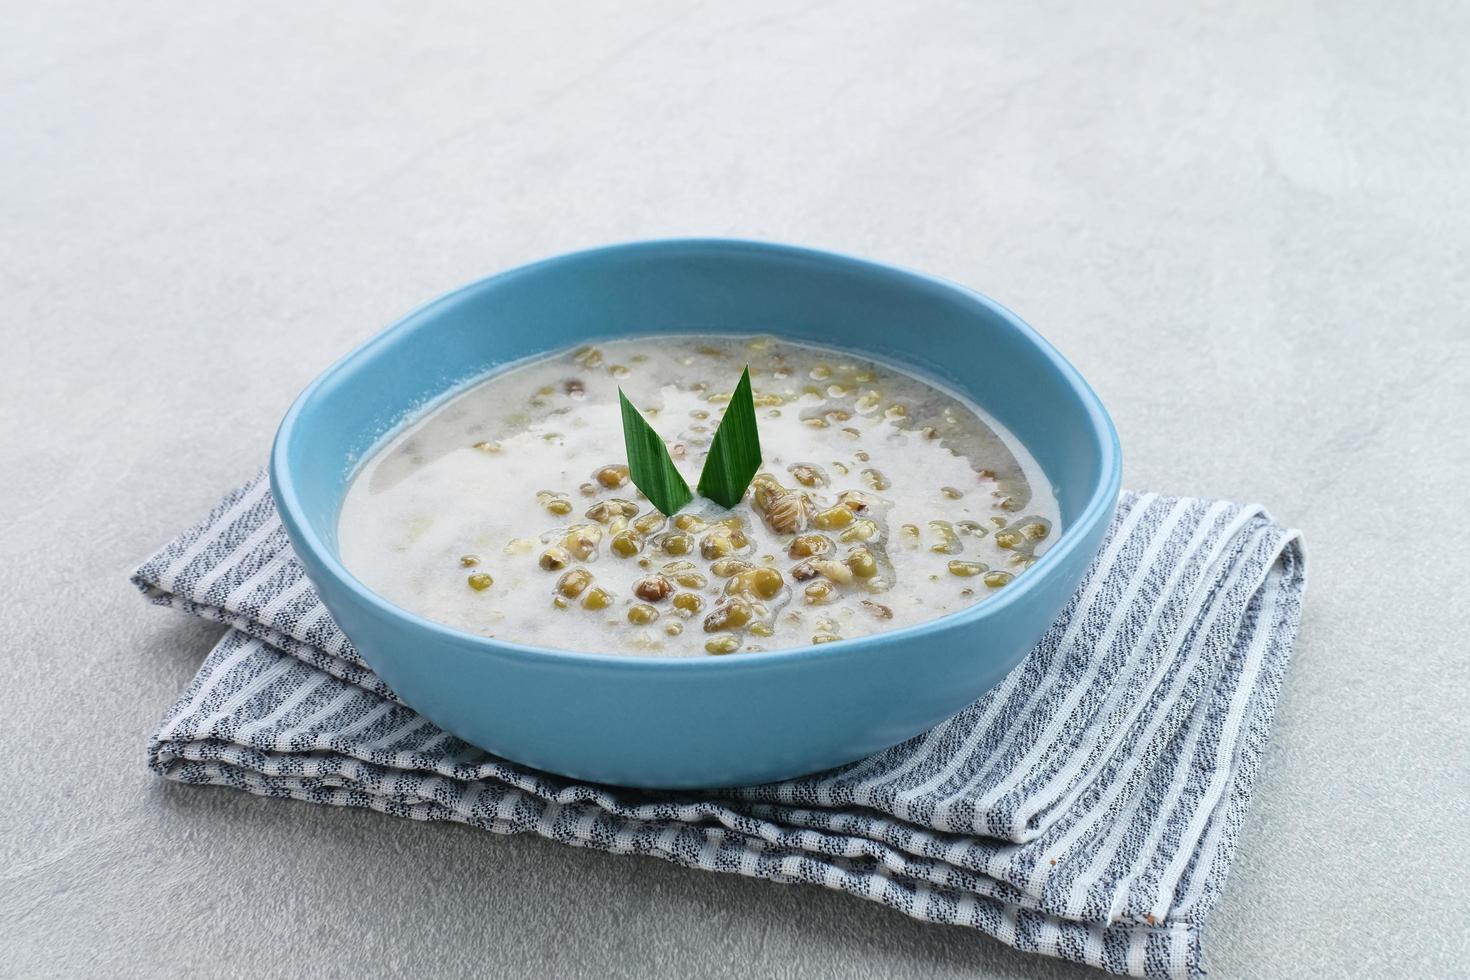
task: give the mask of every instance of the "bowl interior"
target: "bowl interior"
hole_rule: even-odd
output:
[[[870,353],[946,382],[983,406],[1025,443],[1053,482],[1065,528],[1056,550],[1085,511],[1111,505],[1116,492],[1117,448],[1110,421],[1084,381],[1050,346],[1012,314],[976,293],[940,280],[830,253],[758,243],[698,240],[642,243],[598,249],[540,262],[478,282],[424,306],[340,361],[301,397],[283,425],[275,467],[288,471],[298,516],[331,552],[336,553],[338,509],[356,466],[396,427],[467,381],[527,357],[596,340],[638,334],[707,332],[764,333]]]

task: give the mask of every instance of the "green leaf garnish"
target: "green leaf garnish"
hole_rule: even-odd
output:
[[[630,479],[658,510],[666,516],[672,516],[692,499],[692,494],[686,482],[673,463],[664,442],[619,389],[623,429]]]
[[[751,384],[747,365],[733,393],[710,447],[698,484],[699,493],[730,509],[740,502],[762,462]]]

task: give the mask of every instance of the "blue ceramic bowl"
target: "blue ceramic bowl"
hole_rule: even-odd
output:
[[[1120,451],[1110,419],[1092,390],[1058,353],[1016,316],[976,292],[934,278],[843,256],[787,246],[722,240],[674,240],[610,246],[543,261],[468,285],[414,312],[333,365],[297,399],[279,428],[270,465],[274,498],[297,554],[325,604],[366,661],[404,700],[444,729],[503,758],[579,779],[650,788],[713,787],[775,780],[851,762],[925,731],[986,693],[1017,663],[1054,620],[1096,554],[1119,492]],[[1001,592],[972,608],[902,630],[806,648],[700,659],[675,659],[566,652],[472,635],[426,620],[375,595],[342,565],[337,546],[338,509],[355,468],[395,427],[458,385],[527,356],[606,338],[678,332],[762,332],[870,353],[949,383],[988,409],[1029,447],[1056,488],[1065,528],[1042,558]]]

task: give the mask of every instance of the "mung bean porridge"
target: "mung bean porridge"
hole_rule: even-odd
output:
[[[347,568],[370,588],[404,609],[473,634],[557,649],[637,655],[698,657],[799,647],[914,625],[979,603],[1024,573],[1060,531],[1058,505],[1043,471],[1021,444],[978,406],[940,386],[858,354],[759,336],[693,335],[617,340],[545,356],[491,375],[435,406],[391,438],[360,467],[346,494],[339,520],[340,555]],[[764,461],[751,487],[732,511],[699,496],[671,518],[660,514],[628,479],[618,400],[619,386],[667,442],[676,465],[693,487],[731,391],[748,364]]]

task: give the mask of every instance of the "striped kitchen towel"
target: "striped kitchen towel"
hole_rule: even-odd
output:
[[[228,496],[210,516],[141,565],[133,579],[150,600],[230,625],[149,745],[150,765],[167,778],[431,820],[454,820],[502,833],[535,832],[571,845],[659,857],[687,866],[840,889],[925,920],[973,926],[1017,947],[1137,976],[1186,977],[1201,973],[1201,930],[1226,878],[1298,627],[1306,578],[1300,538],[1254,506],[1126,492],[1097,562],[1055,626],[996,690],[929,732],[853,765],[776,784],[704,793],[653,794],[575,782],[496,758],[445,733],[404,705],[367,667],[321,605],[293,555],[262,476]]]

